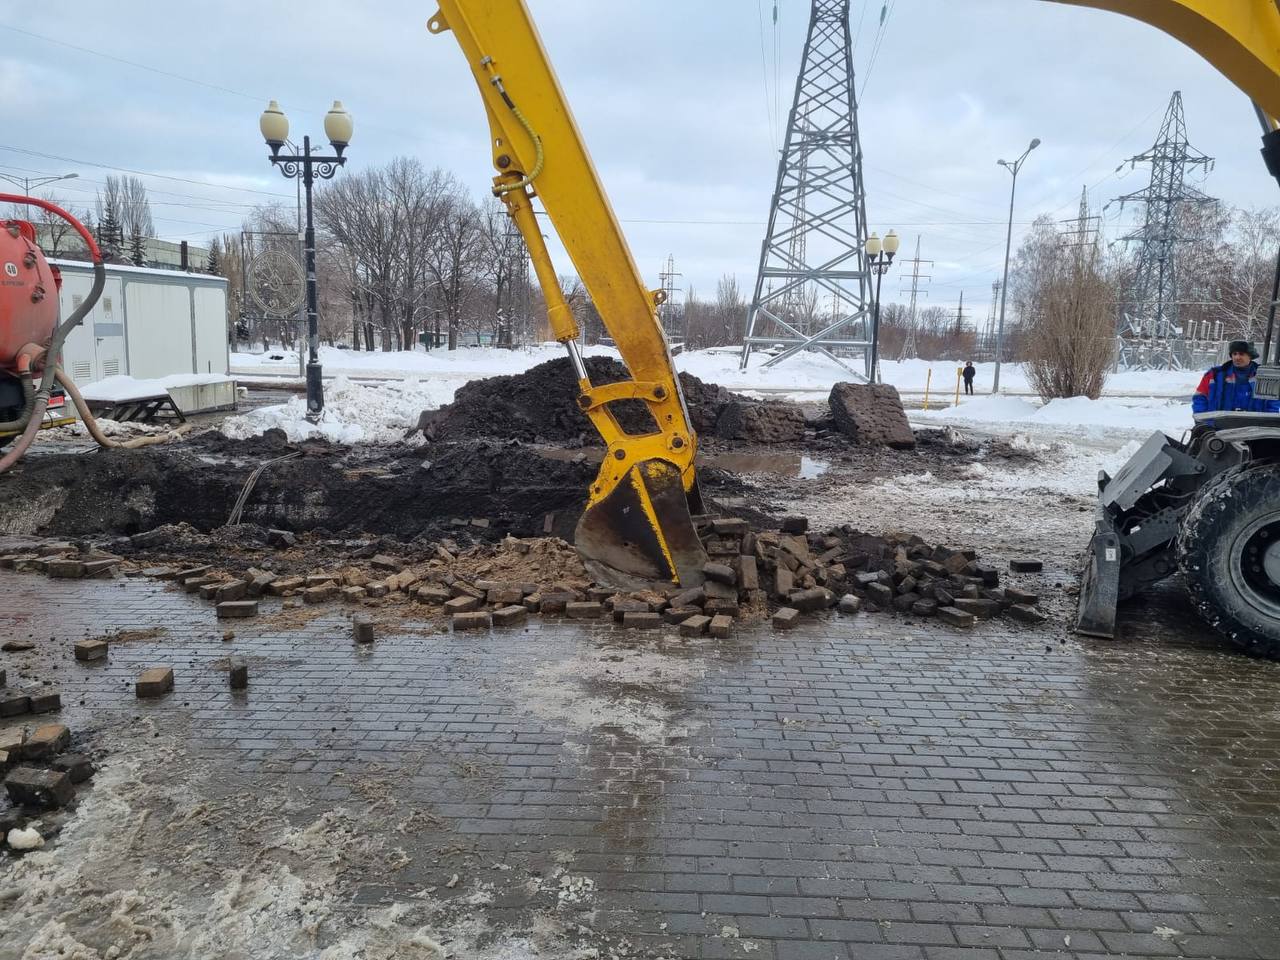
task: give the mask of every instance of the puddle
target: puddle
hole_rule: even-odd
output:
[[[804,479],[813,479],[824,475],[830,468],[830,462],[797,453],[748,453],[719,452],[698,455],[700,465],[709,466],[739,474],[765,474]],[[604,452],[601,448],[590,448],[577,450],[551,447],[532,448],[540,455],[554,460],[583,462],[597,464],[602,461]]]

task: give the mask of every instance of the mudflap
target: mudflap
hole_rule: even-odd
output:
[[[638,462],[606,498],[587,508],[577,526],[574,542],[590,574],[602,583],[633,591],[674,586],[693,587],[704,582],[702,568],[708,559],[692,520],[691,507],[699,512],[701,498],[695,481],[692,491],[686,495],[679,468],[667,460],[654,459]]]
[[[1120,589],[1121,556],[1120,538],[1106,517],[1099,519],[1085,559],[1085,567],[1080,591],[1076,629],[1077,633],[1106,638],[1114,638]]]

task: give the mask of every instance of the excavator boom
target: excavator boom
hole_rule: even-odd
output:
[[[1197,52],[1251,98],[1261,111],[1273,121],[1280,116],[1280,0],[1047,0],[1052,2],[1083,6],[1123,14],[1156,27],[1174,37]]]
[[[553,336],[567,348],[580,388],[579,405],[606,442],[607,452],[576,533],[576,544],[589,568],[599,579],[622,586],[658,582],[699,585],[706,556],[690,515],[702,511],[694,464],[697,444],[656,309],[663,295],[645,287],[523,0],[440,0],[440,9],[427,23],[431,33],[453,32],[482,95],[489,123],[495,194],[502,200],[525,241],[547,305]],[[562,293],[533,208],[533,198],[539,199],[633,379],[593,386],[577,348],[578,324]],[[646,434],[626,434],[609,406],[620,401],[642,402],[655,421]]]

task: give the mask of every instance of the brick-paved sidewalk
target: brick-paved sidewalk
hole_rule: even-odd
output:
[[[36,576],[0,574],[6,602],[0,633],[36,636],[64,694],[63,721],[78,730],[105,730],[140,714],[185,732],[187,755],[226,781],[295,789],[319,806],[362,802],[358,777],[376,774],[399,803],[426,811],[483,862],[535,869],[558,858],[595,884],[585,922],[665,956],[893,960],[1022,960],[1111,956],[1280,959],[1280,666],[1247,659],[1209,644],[1176,644],[1154,633],[1134,645],[1060,643],[1057,634],[992,624],[968,634],[876,616],[826,620],[782,635],[756,627],[729,641],[696,645],[604,625],[537,623],[507,633],[382,635],[371,649],[352,644],[347,611],[337,607],[298,629],[273,626],[271,616],[235,623],[236,639],[226,643],[209,606],[149,582],[53,582]],[[407,896],[452,870],[424,845],[398,873],[360,879],[355,899]],[[163,638],[117,645],[103,664],[74,663],[70,643],[89,633],[165,627]],[[144,667],[173,665],[177,690],[157,703],[133,700],[132,681]],[[248,659],[249,692],[231,693],[218,663],[230,654]],[[498,901],[490,911],[493,921],[518,923],[520,903]]]

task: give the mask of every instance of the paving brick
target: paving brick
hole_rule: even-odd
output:
[[[83,562],[71,559],[55,559],[47,561],[46,572],[49,577],[56,579],[78,579],[85,576],[85,566]]]
[[[28,713],[30,709],[30,696],[28,692],[14,688],[2,688],[0,692],[0,718],[18,716]]]
[[[462,595],[451,598],[443,604],[445,613],[449,615],[456,615],[478,611],[484,604],[483,600],[477,597],[469,595]]]
[[[792,629],[800,623],[800,611],[794,608],[788,607],[782,607],[774,613],[772,620],[773,628],[780,630]]]
[[[976,619],[973,614],[953,606],[938,607],[937,618],[941,621],[951,626],[963,628],[973,628]]]
[[[352,618],[353,641],[360,644],[372,643],[375,638],[375,628],[372,619],[365,615],[357,615]]]
[[[727,639],[731,634],[734,621],[734,617],[722,613],[712,616],[708,629],[711,636],[720,639]]]
[[[624,614],[622,623],[625,628],[636,629],[655,629],[664,625],[660,614],[648,611],[643,612],[628,612]]]
[[[50,767],[54,770],[66,774],[73,784],[79,784],[91,778],[95,772],[95,767],[89,758],[80,754],[61,753],[53,758],[50,762]]]
[[[74,789],[70,777],[65,773],[54,770],[46,770],[20,766],[10,771],[3,782],[11,801],[16,805],[44,809],[56,809],[68,803],[74,795]]]
[[[496,609],[492,612],[492,622],[495,627],[506,626],[516,626],[527,622],[528,610],[521,604],[514,604]]]
[[[679,626],[679,635],[689,637],[703,635],[707,630],[712,618],[703,615],[695,614],[682,621]]]
[[[136,697],[141,698],[155,698],[160,697],[172,690],[174,685],[174,678],[173,669],[166,667],[155,667],[143,671],[136,683]]]
[[[242,690],[247,689],[249,682],[249,673],[247,663],[240,659],[236,658],[231,660],[228,673],[228,680],[229,688],[233,690]]]
[[[40,714],[57,711],[62,708],[61,693],[56,690],[42,687],[29,690],[30,701],[28,710],[33,714]]]
[[[580,601],[566,604],[565,611],[566,615],[573,619],[597,619],[601,617],[604,611],[601,603],[594,601]]]
[[[218,603],[215,609],[218,619],[239,619],[256,617],[258,612],[258,600],[236,600],[234,601],[226,601]]]
[[[454,631],[480,630],[489,628],[491,624],[490,614],[486,611],[459,612],[452,616],[452,623]]]

